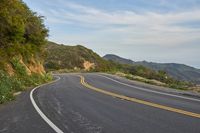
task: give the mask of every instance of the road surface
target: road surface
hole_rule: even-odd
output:
[[[57,80],[50,84],[44,85],[38,88],[24,92],[14,101],[0,106],[0,133],[53,133],[57,132],[74,133],[200,133],[200,98],[196,97],[182,95],[182,94],[178,92],[151,86],[141,84],[124,79],[109,75],[96,74],[96,73],[91,74],[65,74],[56,76]]]

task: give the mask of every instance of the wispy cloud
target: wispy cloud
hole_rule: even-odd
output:
[[[123,11],[119,10],[111,12],[106,11],[86,6],[81,5],[66,1],[58,0],[63,7],[60,9],[52,9],[48,11],[52,17],[48,18],[50,23],[63,23],[70,24],[79,25],[83,27],[96,28],[96,35],[105,34],[109,34],[109,35],[113,34],[114,37],[121,36],[121,37],[115,39],[123,39],[118,41],[134,45],[135,44],[154,44],[168,46],[179,45],[183,43],[190,42],[194,40],[200,39],[200,28],[195,28],[188,26],[193,22],[197,23],[200,22],[200,10],[195,9],[190,11],[170,13],[160,13],[150,12],[138,13],[131,11]],[[185,23],[186,25],[181,25],[181,23]]]

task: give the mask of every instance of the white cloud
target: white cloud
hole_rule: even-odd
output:
[[[58,23],[75,24],[83,27],[96,28],[95,33],[98,36],[104,35],[106,34],[111,35],[111,33],[113,37],[119,37],[119,41],[130,44],[144,44],[163,45],[168,46],[175,45],[179,45],[183,43],[188,42],[195,40],[200,39],[200,29],[185,27],[178,24],[180,23],[198,21],[200,22],[200,10],[196,10],[183,12],[168,13],[162,14],[151,12],[147,12],[142,14],[138,14],[132,11],[118,11],[110,12],[97,9],[73,3],[60,0],[62,7],[61,9],[51,9],[50,12],[53,15],[50,15],[49,20],[52,23]]]
[[[142,14],[138,14],[132,11],[118,11],[110,12],[97,9],[94,8],[81,5],[60,0],[61,4],[63,5],[62,9],[62,13],[60,12],[59,11],[57,15],[64,15],[63,19],[72,19],[76,21],[99,24],[126,24],[130,25],[139,24],[148,25],[165,24],[169,24],[178,23],[184,21],[191,21],[200,20],[200,10],[195,10],[183,12],[173,13],[168,13],[164,14],[160,13],[148,12]],[[68,11],[68,9],[71,9],[71,12]],[[56,10],[58,9],[53,9]]]

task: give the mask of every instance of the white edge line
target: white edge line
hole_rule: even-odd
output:
[[[30,99],[32,103],[32,104],[37,112],[46,123],[57,133],[65,133],[60,129],[46,116],[40,109],[37,105],[33,97],[33,95],[34,91],[40,87],[42,87],[42,86],[50,84],[58,81],[59,79],[60,81],[60,77],[59,76],[55,76],[59,78],[53,81],[39,86],[34,88],[30,93]]]
[[[103,77],[118,83],[132,88],[140,90],[154,93],[159,94],[170,96],[184,99],[195,101],[200,102],[200,100],[198,99],[192,98],[181,96],[176,95],[167,93],[161,92],[156,91],[147,89],[140,87],[135,86],[124,83],[121,82],[116,80],[103,75],[97,75]]]

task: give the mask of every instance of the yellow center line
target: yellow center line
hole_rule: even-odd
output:
[[[105,94],[110,96],[122,99],[133,102],[149,106],[165,110],[169,111],[174,112],[185,115],[197,118],[200,118],[200,114],[187,111],[179,109],[178,109],[171,107],[158,104],[142,100],[131,97],[126,96],[119,94],[108,91],[94,87],[95,86],[92,86],[85,82],[85,80],[83,76],[79,75],[79,76],[81,79],[81,84],[89,89]]]

